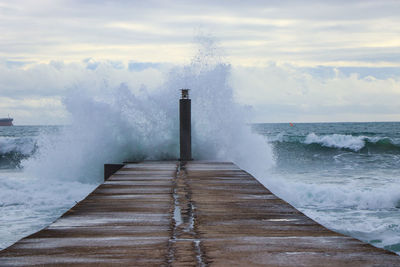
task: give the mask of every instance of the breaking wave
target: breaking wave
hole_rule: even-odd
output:
[[[20,167],[21,161],[28,158],[34,154],[37,148],[36,141],[34,138],[28,137],[0,137],[0,169],[9,169],[16,168]]]
[[[313,133],[311,133],[306,136],[304,143],[307,144],[318,144],[322,146],[331,148],[348,149],[355,151],[361,151],[363,150],[368,152],[368,150],[379,151],[384,151],[388,152],[391,151],[396,152],[400,152],[400,144],[396,144],[391,138],[385,137],[377,137],[357,136],[338,134],[327,135],[323,136],[319,136]]]
[[[269,138],[269,142],[277,144],[279,143],[284,144],[295,145],[310,149],[319,150],[335,149],[352,151],[356,152],[367,153],[373,152],[374,153],[400,153],[400,144],[391,138],[387,137],[378,137],[380,136],[370,137],[361,135],[357,136],[341,134],[319,135],[314,133],[310,133],[304,137],[299,137],[292,139],[285,138],[284,134],[282,133],[275,137]]]
[[[22,162],[24,169],[38,177],[52,179],[75,180],[83,182],[97,183],[102,180],[103,163],[116,163],[125,161],[177,159],[179,150],[179,133],[178,102],[181,88],[189,88],[192,101],[192,124],[193,158],[198,159],[221,160],[232,161],[249,171],[261,172],[273,164],[271,148],[261,135],[254,134],[246,124],[250,118],[246,108],[236,103],[233,96],[233,90],[228,82],[231,69],[230,65],[221,60],[219,49],[211,38],[198,38],[199,45],[198,52],[187,66],[172,68],[161,87],[151,90],[144,85],[137,88],[129,87],[121,81],[120,85],[115,87],[106,85],[115,83],[111,82],[101,87],[79,88],[70,89],[63,102],[72,119],[72,125],[63,129],[59,135],[41,135],[38,139],[38,150],[34,156]],[[109,77],[111,72],[105,66],[92,69],[93,75]]]

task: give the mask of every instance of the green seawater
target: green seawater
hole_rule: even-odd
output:
[[[252,125],[254,131],[264,136],[266,140],[272,147],[275,164],[271,171],[270,175],[273,179],[272,186],[273,191],[312,218],[331,229],[357,238],[377,246],[400,253],[400,122],[371,122],[369,123],[293,123],[256,124]]]

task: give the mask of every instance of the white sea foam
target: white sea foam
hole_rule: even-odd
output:
[[[43,182],[43,180],[27,177],[25,173],[19,172],[12,172],[6,173],[2,172],[0,175],[0,207],[1,213],[0,236],[0,249],[7,247],[19,239],[23,237],[39,230],[56,219],[69,208],[88,194],[93,189],[93,185],[74,182],[66,182],[58,180]]]
[[[357,238],[366,242],[369,242],[378,247],[383,247],[394,250],[400,255],[400,252],[398,248],[400,244],[400,227],[399,223],[400,219],[400,214],[394,210],[380,210],[376,211],[372,210],[346,209],[333,209],[329,210],[325,209],[303,208],[300,210],[310,217],[329,228]],[[397,249],[393,247],[397,245]]]
[[[29,137],[0,137],[0,154],[4,154],[12,152],[15,152],[20,153],[24,155],[29,155],[34,151],[35,147],[35,141],[33,138]]]
[[[365,143],[364,139],[366,138],[363,136],[357,136],[337,134],[321,136],[319,136],[313,133],[311,133],[306,136],[304,143],[307,144],[317,143],[327,147],[340,148],[347,148],[352,150],[357,151],[364,147]]]
[[[342,208],[371,209],[369,210],[397,208],[400,204],[400,184],[389,184],[377,186],[374,188],[370,186],[366,186],[356,182],[350,183],[343,183],[325,184],[319,183],[309,184],[302,182],[292,182],[287,180],[283,180],[272,184],[272,190],[289,202],[299,207],[333,208],[342,209]]]
[[[377,143],[381,141],[385,141],[395,146],[398,145],[395,141],[390,138],[377,136],[372,137],[364,136],[358,136],[338,134],[323,135],[321,136],[314,134],[316,133],[311,133],[306,136],[304,143],[307,144],[319,144],[326,147],[337,148],[343,148],[350,149],[354,151],[358,151],[365,147],[367,142],[373,143]]]

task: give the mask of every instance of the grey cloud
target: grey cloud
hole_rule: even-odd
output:
[[[288,65],[280,66],[273,63],[268,66],[247,68],[241,67],[234,67],[229,80],[232,84],[239,101],[245,104],[254,106],[254,110],[259,121],[264,121],[307,120],[327,119],[334,115],[334,120],[347,120],[350,113],[353,118],[369,118],[373,115],[377,118],[395,117],[400,107],[399,103],[400,91],[396,91],[400,83],[400,77],[376,77],[375,73],[383,73],[395,75],[400,72],[399,68],[341,68],[323,67],[307,68]],[[58,101],[73,88],[84,91],[90,95],[96,95],[96,91],[111,91],[125,83],[130,89],[141,90],[142,86],[158,88],[163,80],[161,76],[157,77],[161,72],[168,73],[165,65],[161,63],[130,61],[130,65],[117,61],[97,61],[89,58],[80,63],[65,63],[61,61],[54,61],[48,64],[34,64],[22,69],[16,66],[10,67],[4,61],[0,69],[0,98],[7,98],[12,100],[9,109],[16,113],[40,110],[51,110],[51,104],[62,116],[66,116],[61,105],[57,106]],[[376,79],[364,78],[372,74]],[[349,75],[353,73],[362,73],[358,76]],[[155,79],[160,81],[154,84]]]
[[[399,118],[398,111],[400,109],[400,105],[396,106],[372,105],[366,105],[356,104],[352,105],[332,106],[317,105],[307,108],[303,108],[299,106],[292,105],[278,104],[273,105],[269,104],[270,105],[255,105],[254,108],[256,115],[254,121],[259,122],[317,122],[324,122],[335,121],[339,122],[360,121],[384,121],[391,118]]]
[[[19,61],[11,60],[7,60],[6,62],[5,60],[5,65],[9,68],[17,67],[21,67],[34,63],[34,61]]]
[[[314,67],[304,67],[298,68],[301,70],[312,75],[314,77],[322,79],[331,79],[337,75],[336,70],[337,70],[344,75],[348,76],[353,74],[357,74],[360,78],[364,78],[370,76],[374,77],[378,79],[383,79],[396,78],[400,77],[400,67],[341,67],[319,66]]]
[[[108,56],[121,55],[115,47],[119,46],[132,47],[132,52],[138,47],[169,45],[171,49],[191,43],[195,29],[202,28],[206,31],[210,31],[218,37],[230,55],[249,60],[260,58],[267,60],[278,60],[278,57],[286,61],[325,61],[347,61],[354,60],[368,62],[399,62],[398,57],[392,55],[399,52],[398,48],[357,49],[361,44],[354,40],[346,40],[355,33],[366,33],[378,35],[381,30],[370,20],[382,18],[392,20],[392,36],[397,36],[398,30],[393,25],[399,23],[397,15],[400,8],[400,3],[392,1],[205,1],[55,1],[40,3],[23,1],[7,3],[0,25],[0,30],[5,33],[0,40],[0,56],[9,59],[18,56],[25,57],[25,60],[34,60],[34,56],[45,58],[91,57],[97,51]],[[134,26],[130,28],[109,27],[114,23],[127,23]],[[289,20],[288,24],[278,24],[283,20]],[[156,61],[152,58],[147,61]]]

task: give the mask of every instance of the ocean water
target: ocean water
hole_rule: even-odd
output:
[[[265,137],[272,147],[275,161],[275,166],[268,172],[269,179],[264,177],[263,182],[275,193],[280,196],[310,217],[327,227],[341,233],[353,236],[370,244],[400,253],[400,122],[371,122],[369,123],[299,123],[292,126],[288,123],[278,124],[257,124],[252,126],[254,130]]]
[[[4,127],[0,126],[0,250],[12,244],[18,240],[43,228],[55,220],[78,201],[85,197],[96,185],[74,181],[65,181],[58,179],[44,179],[39,175],[35,174],[23,169],[23,161],[32,160],[37,154],[40,136],[58,135],[62,127],[46,126],[22,126]],[[52,166],[42,166],[42,168],[52,168]]]
[[[315,220],[331,229],[398,253],[400,252],[400,123],[382,122],[380,123],[302,123],[291,125],[287,123],[277,124],[252,124],[255,137],[263,137],[266,145],[263,149],[272,154],[273,162],[256,162],[269,167],[248,166],[248,170],[254,173],[259,180],[275,193]],[[15,126],[0,128],[0,248],[5,248],[21,238],[45,227],[93,190],[101,181],[101,172],[94,171],[92,179],[67,179],[63,169],[54,164],[46,166],[49,160],[42,152],[50,153],[52,159],[59,160],[53,154],[65,145],[60,140],[71,139],[71,127],[49,126]],[[62,178],[56,177],[54,170],[38,172],[43,167],[51,169],[52,165],[56,166]],[[239,165],[247,165],[246,161],[236,160]],[[38,146],[51,143],[43,150]],[[71,170],[70,175],[77,174]],[[92,158],[92,164],[96,165]]]

